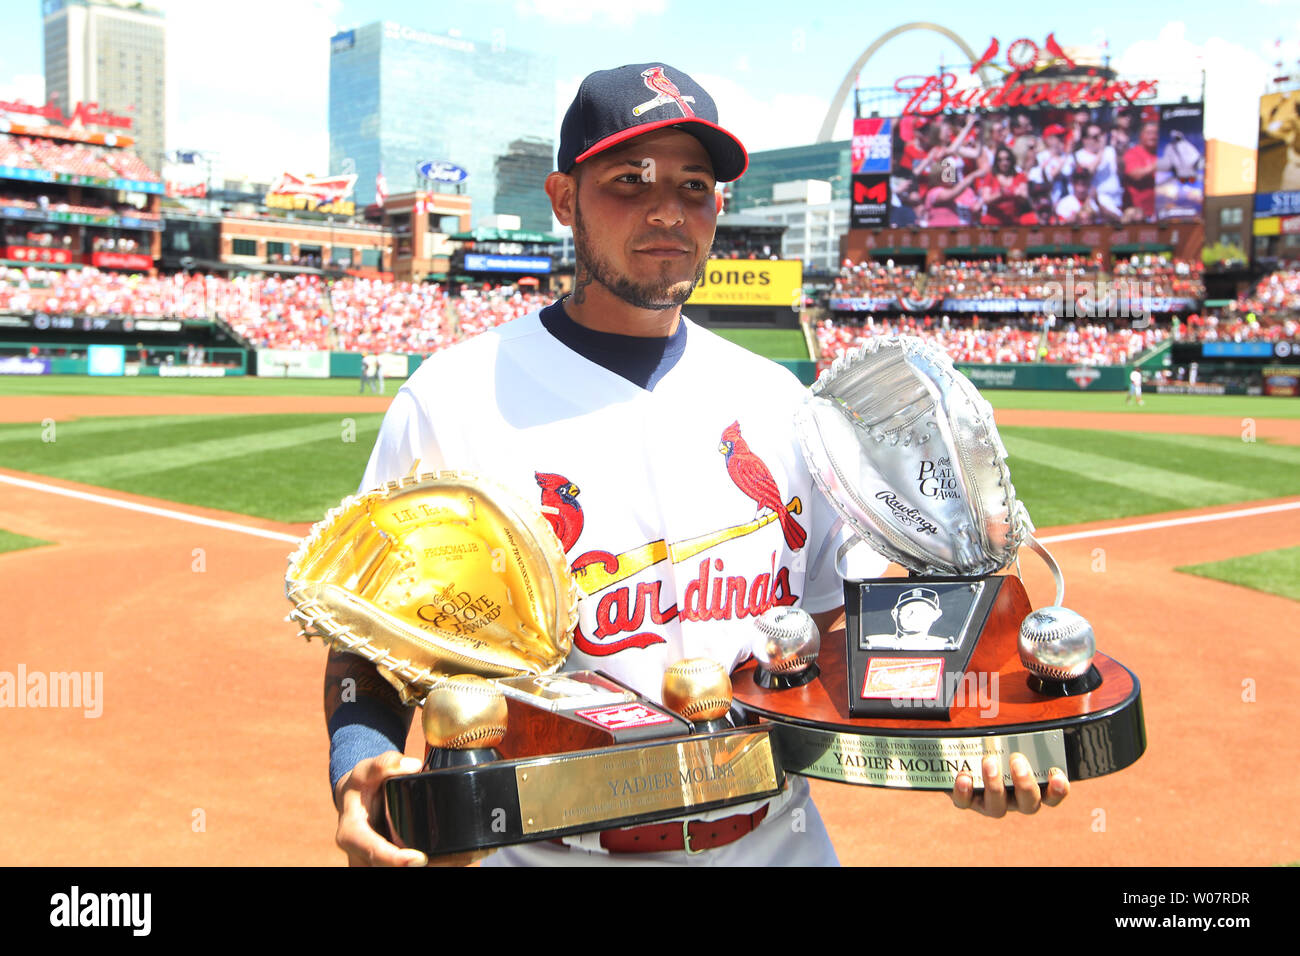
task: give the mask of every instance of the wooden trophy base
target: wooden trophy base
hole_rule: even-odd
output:
[[[433,751],[422,773],[392,777],[385,782],[387,823],[396,843],[434,855],[458,853],[660,821],[776,796],[785,786],[784,774],[773,752],[770,726],[706,727],[689,722],[597,672],[567,672],[545,678],[519,678],[497,682],[506,695],[508,732],[486,759],[433,759],[449,752]]]
[[[910,701],[899,700],[898,718],[850,717],[846,636],[842,629],[823,636],[819,659],[820,675],[805,685],[787,689],[765,689],[757,684],[753,661],[732,674],[734,700],[746,717],[771,724],[774,750],[785,772],[851,784],[919,789],[951,789],[957,773],[970,771],[976,786],[982,786],[979,762],[985,753],[1001,754],[1005,781],[1010,785],[1007,754],[1024,753],[1042,783],[1050,767],[1062,767],[1073,781],[1113,773],[1137,761],[1146,747],[1139,682],[1133,673],[1113,659],[1099,652],[1092,662],[1102,681],[1094,690],[1072,696],[1054,696],[1031,688],[1032,676],[1020,662],[1018,651],[1019,624],[1032,609],[1020,579],[1006,575],[995,605],[965,669],[964,680],[946,720],[909,717]]]

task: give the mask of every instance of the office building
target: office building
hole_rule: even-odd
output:
[[[845,140],[752,152],[749,165],[745,175],[732,186],[728,208],[740,211],[751,211],[773,202],[773,187],[780,183],[811,180],[830,182],[832,201],[848,200],[851,181],[851,141]]]
[[[474,221],[501,214],[519,216],[525,231],[549,232],[552,219],[541,181],[553,167],[555,116],[555,57],[506,47],[498,37],[489,42],[465,38],[455,33],[432,33],[392,22],[377,22],[337,33],[331,40],[329,104],[330,173],[356,172],[356,201],[360,208],[374,202],[376,177],[382,171],[389,195],[417,191],[461,192],[471,196]],[[416,168],[429,161],[452,165],[468,174],[461,183],[421,179]]]
[[[155,171],[161,169],[165,147],[165,20],[162,12],[140,3],[128,3],[115,0],[44,0],[43,6],[45,93],[65,114],[73,114],[79,104],[98,103],[98,110],[130,118],[132,127],[124,131],[135,139],[134,151]]]

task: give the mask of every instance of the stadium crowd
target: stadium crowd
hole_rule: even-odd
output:
[[[1108,277],[1102,272],[1098,257],[1044,256],[1022,259],[946,260],[923,272],[918,266],[894,264],[893,260],[856,263],[846,260],[831,294],[833,298],[882,298],[923,295],[930,297],[973,299],[1035,299],[1051,294],[1048,283],[1060,284],[1071,274],[1075,282],[1095,282]],[[1113,280],[1140,284],[1144,294],[1152,296],[1180,296],[1199,300],[1204,297],[1203,264],[1149,254],[1116,260],[1112,270]]]
[[[1170,330],[1152,325],[1141,329],[1059,321],[1045,328],[1045,316],[1035,315],[1007,320],[1001,317],[973,324],[966,320],[954,321],[945,316],[924,315],[878,319],[871,317],[863,324],[845,324],[825,319],[816,326],[821,363],[828,363],[850,349],[864,344],[873,338],[894,335],[918,336],[941,346],[954,361],[976,363],[1012,363],[1040,361],[1092,365],[1124,364],[1169,336]]]
[[[0,271],[0,312],[221,319],[257,348],[429,353],[548,304],[551,296],[509,287],[464,289],[453,295],[442,285],[355,278],[327,281],[318,276],[245,276],[230,278],[201,274],[147,276],[91,269],[45,270],[34,266]],[[1055,361],[1090,364],[1122,363],[1170,336],[1178,340],[1235,341],[1292,339],[1299,335],[1300,271],[1291,268],[1266,277],[1232,309],[1134,328],[1132,323],[1058,319],[1050,324],[1042,313],[949,316],[936,313],[827,319],[815,327],[822,361],[875,336],[903,333],[935,339],[957,360],[976,362]],[[891,262],[846,264],[836,285],[837,295],[885,298],[904,288],[913,293],[919,280],[940,296],[1029,298],[1072,269],[1077,277],[1096,274],[1094,261],[1068,258],[1012,262],[950,262],[929,273]],[[1170,295],[1196,290],[1201,270],[1185,263],[1138,258],[1124,262],[1125,275],[1156,283]]]
[[[140,182],[161,182],[160,178],[135,154],[127,150],[28,136],[0,135],[0,165],[24,169],[40,170],[69,175],[109,179],[123,178]]]
[[[210,318],[223,320],[255,347],[378,352],[428,353],[546,305],[551,297],[505,287],[463,290],[453,297],[443,285],[351,278],[324,283],[318,276],[242,276],[231,279],[201,274],[180,274],[156,277],[83,269],[60,271],[31,268],[0,271],[0,311],[103,316]]]

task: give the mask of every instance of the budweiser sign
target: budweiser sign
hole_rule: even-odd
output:
[[[1126,81],[1090,74],[1092,69],[1079,66],[1058,44],[1050,33],[1041,46],[1028,38],[1017,39],[1006,48],[1004,67],[997,57],[1002,48],[997,38],[993,38],[985,52],[971,67],[969,72],[992,69],[1003,73],[1002,83],[989,87],[978,86],[957,90],[959,76],[949,72],[931,75],[910,75],[897,79],[893,89],[909,97],[901,113],[928,116],[950,111],[995,110],[1041,106],[1063,107],[1080,105],[1131,104],[1153,100],[1158,96],[1157,79]],[[1077,73],[1069,79],[1049,80],[1038,75],[1050,67],[1061,67]]]
[[[265,201],[268,208],[303,209],[312,211],[348,215],[354,214],[354,203],[345,200],[352,191],[357,178],[355,174],[318,178],[310,175],[300,176],[286,172],[270,185]]]
[[[102,268],[147,270],[153,267],[153,259],[147,255],[131,253],[109,252],[93,252],[91,258],[91,264],[96,267]]]
[[[319,203],[331,203],[345,199],[352,191],[357,177],[355,174],[321,178],[309,175],[301,176],[286,172],[271,185],[268,191],[268,196],[283,196],[314,200]]]
[[[20,101],[0,101],[0,111],[42,117],[57,125],[64,126],[87,126],[92,125],[128,129],[132,127],[132,120],[128,117],[115,114],[100,108],[98,102],[78,102],[72,114],[67,114],[50,99],[46,104],[38,106]]]

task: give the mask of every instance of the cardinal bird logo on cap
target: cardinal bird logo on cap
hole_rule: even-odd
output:
[[[802,548],[808,535],[783,504],[779,488],[769,469],[759,457],[753,453],[741,435],[738,421],[726,427],[722,435],[719,450],[725,457],[728,474],[739,489],[756,503],[759,510],[766,509],[776,514],[789,548],[794,551]]]
[[[643,80],[647,88],[657,95],[652,99],[633,108],[633,115],[637,116],[671,102],[675,103],[682,112],[682,117],[694,117],[695,113],[688,104],[694,102],[694,96],[684,96],[673,81],[666,76],[662,66],[654,66],[642,72]]]

